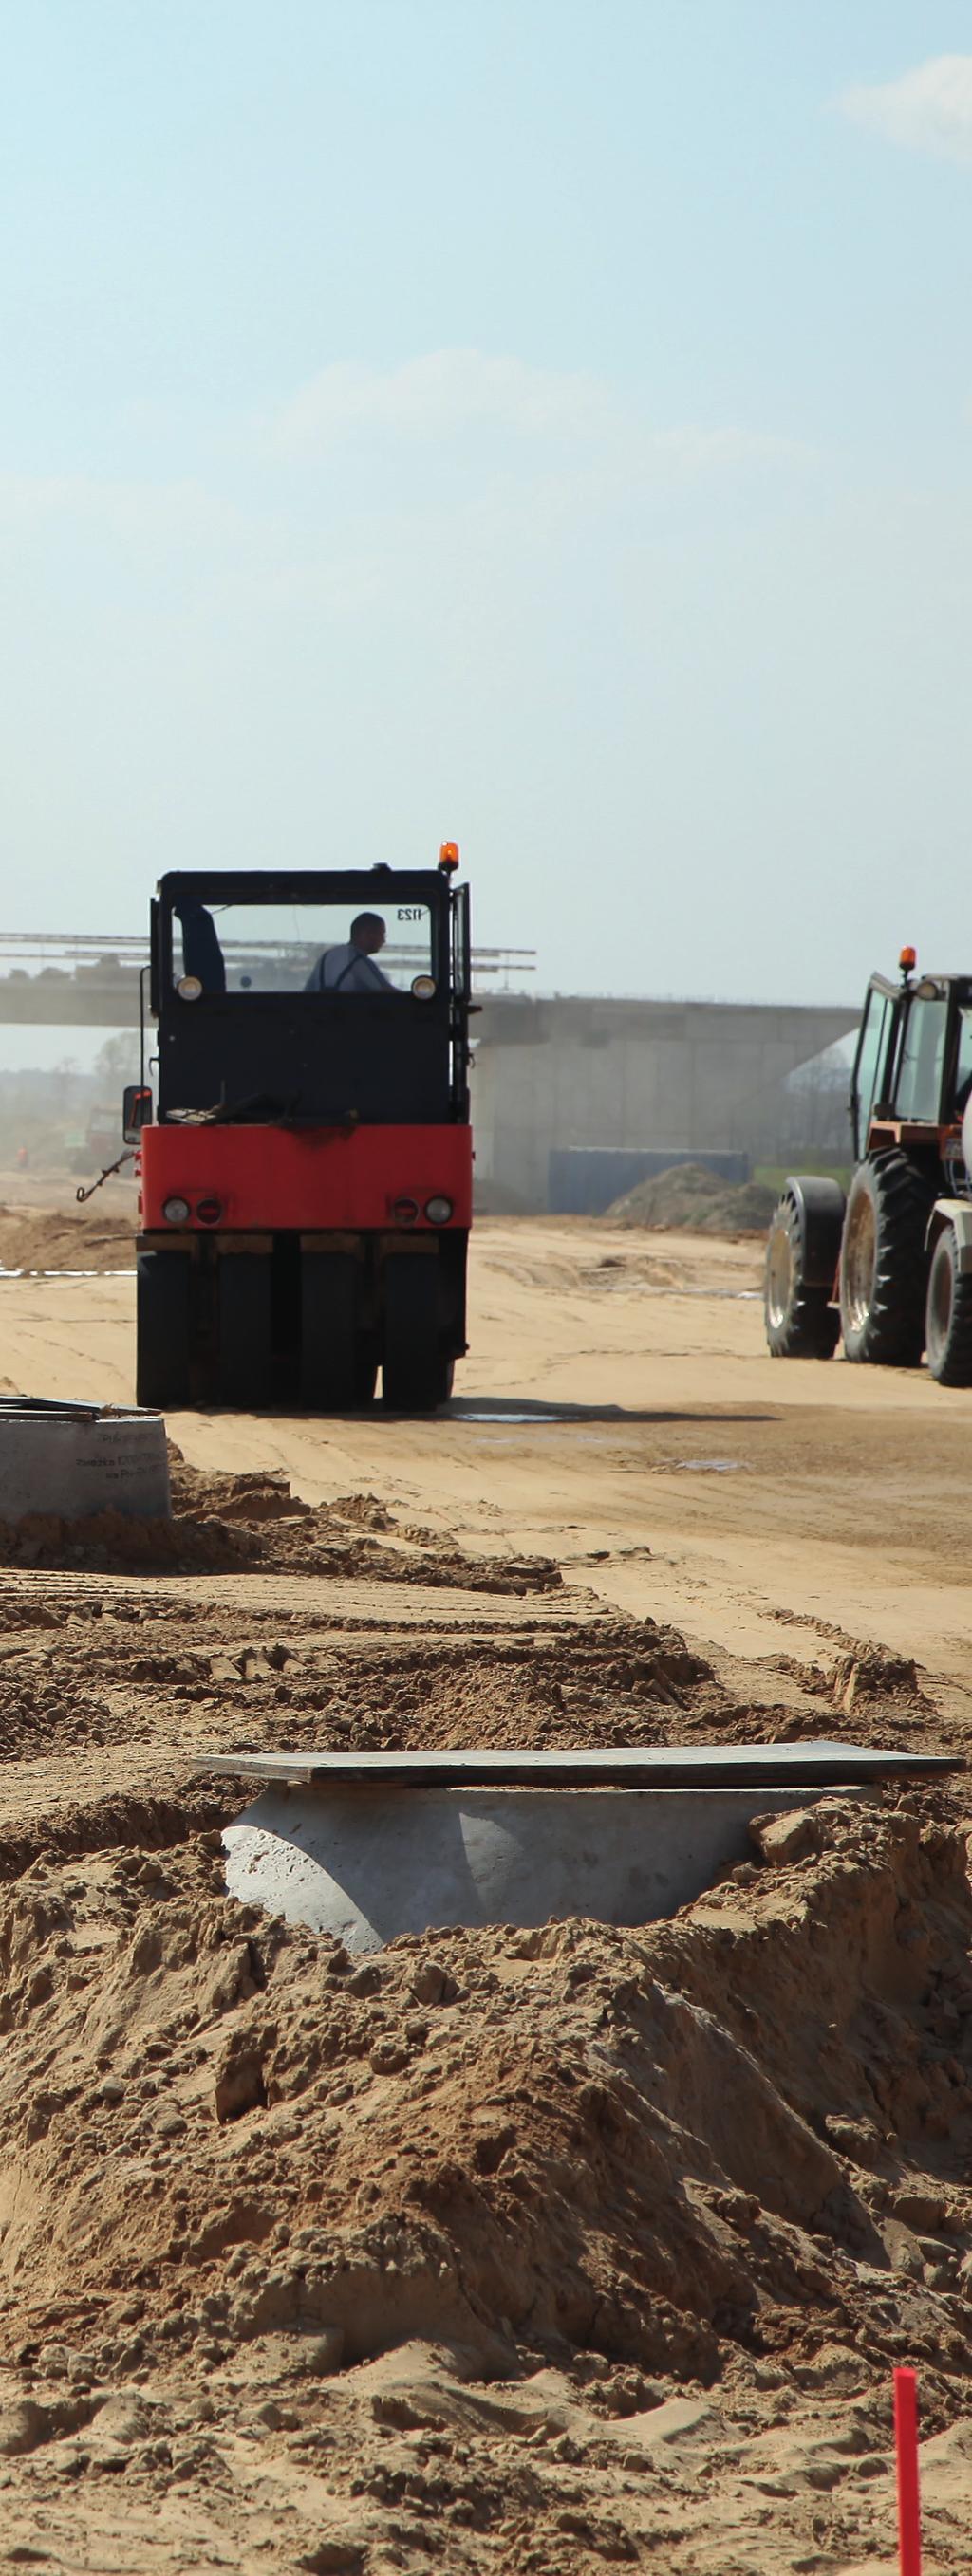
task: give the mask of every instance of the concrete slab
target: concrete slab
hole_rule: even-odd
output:
[[[249,1752],[196,1757],[196,1770],[271,1782],[315,1782],[321,1789],[383,1786],[400,1790],[481,1784],[542,1789],[591,1785],[645,1788],[761,1788],[833,1787],[879,1779],[945,1773],[964,1767],[960,1759],[823,1739],[752,1744],[534,1749],[509,1747],[367,1752],[348,1750]]]

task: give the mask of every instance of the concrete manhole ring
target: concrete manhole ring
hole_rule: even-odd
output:
[[[141,1410],[68,1402],[51,1402],[13,1395],[0,1398],[0,1519],[13,1523],[36,1513],[76,1521],[108,1511],[135,1518],[168,1518],[171,1509],[165,1423],[160,1415]]]

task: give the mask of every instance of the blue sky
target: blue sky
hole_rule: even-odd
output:
[[[931,963],[965,964],[970,761],[972,62],[967,8],[866,0],[355,0],[0,0],[0,298],[5,394],[0,432],[0,807],[7,928],[140,929],[151,884],[164,865],[421,863],[457,836],[474,886],[479,939],[536,947],[541,988],[844,1000],[909,937]]]

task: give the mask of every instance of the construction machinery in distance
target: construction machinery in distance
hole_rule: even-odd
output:
[[[116,1099],[115,1105],[96,1103],[90,1113],[86,1130],[67,1140],[67,1157],[70,1170],[80,1175],[98,1172],[119,1154],[122,1139],[120,1110]]]
[[[148,1004],[158,1026],[150,1085],[143,1010],[141,1082],[125,1092],[124,1134],[139,1147],[141,1200],[137,1261],[137,1401],[167,1409],[220,1402],[244,1410],[292,1405],[327,1414],[371,1403],[380,1369],[385,1405],[403,1412],[428,1412],[449,1395],[454,1361],[466,1350],[466,1266],[472,1190],[469,1072],[470,957],[468,888],[458,882],[458,848],[444,843],[436,869],[167,874],[152,906]],[[335,949],[354,957],[348,931],[361,915],[385,931],[379,964],[335,978],[320,962]]]
[[[788,1178],[770,1224],[765,1273],[765,1321],[769,1349],[776,1356],[830,1358],[841,1338],[848,1361],[915,1367],[925,1352],[931,1376],[946,1386],[972,1382],[972,976],[917,975],[914,949],[901,950],[899,984],[875,973],[869,984],[854,1059],[850,1101],[855,1167],[847,1196],[833,1178],[812,1175]]]

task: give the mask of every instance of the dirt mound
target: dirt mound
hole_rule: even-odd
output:
[[[961,1812],[947,1786],[900,1804],[827,1802],[762,1827],[752,1859],[676,1921],[626,1933],[572,1920],[537,1931],[438,1932],[362,1961],[225,1897],[218,1828],[239,1805],[237,1786],[190,1776],[201,1745],[681,1741],[820,1728],[820,1707],[748,1709],[674,1630],[646,1618],[571,1616],[570,1597],[466,1606],[461,1623],[355,1626],[329,1584],[248,1588],[249,1563],[232,1553],[236,1582],[135,1584],[90,1570],[7,1573],[0,1682],[0,2445],[7,2551],[70,2558],[79,2517],[104,2566],[228,2563],[373,2576],[438,2559],[459,2576],[573,2576],[658,2555],[690,2576],[811,2563],[838,2516],[833,2563],[882,2554],[889,2362],[905,2353],[921,2365],[927,2497],[965,2496],[972,2242],[972,1913]],[[440,1541],[363,1489],[312,1512],[277,1475],[197,1476],[173,1458],[177,1517],[217,1526],[233,1550],[305,1543],[426,1563]],[[877,1658],[870,1721],[880,1731],[909,1674]]]
[[[559,1749],[682,1741],[721,1725],[723,1699],[708,1667],[676,1633],[646,1620],[637,1630],[607,1620],[537,1641],[480,1640],[473,1654],[450,1639],[398,1639],[393,1652],[370,1644],[309,1651],[301,1645],[247,1646],[213,1665],[221,1680],[237,1684],[238,1708],[215,1718],[210,1734],[211,1749],[400,1750],[509,1746]],[[754,1736],[752,1712],[737,1731]]]
[[[13,1678],[5,1674],[0,1685],[0,1759],[25,1758],[45,1752],[55,1740],[61,1749],[132,1741],[134,1732],[129,1712],[114,1714],[107,1705],[82,1688],[66,1693],[63,1680],[47,1674]]]
[[[190,2566],[338,2576],[584,2576],[625,2564],[700,2576],[836,2576],[891,2564],[895,2546],[890,2363],[920,2366],[925,2551],[938,2576],[966,2576],[972,2457],[972,1910],[965,1782],[835,1802],[758,1820],[750,1857],[674,1921],[620,1932],[574,1918],[533,1931],[430,1932],[364,1960],[226,1899],[217,1834],[244,1802],[239,1783],[194,1767],[209,1748],[720,1742],[828,1734],[968,1753],[970,1722],[961,1645],[963,1425],[937,1413],[925,1457],[917,1389],[905,1449],[926,1465],[897,1491],[901,1433],[878,1443],[875,1413],[802,1406],[798,1439],[704,1368],[709,1335],[741,1358],[753,1339],[746,1309],[653,1308],[672,1365],[647,1388],[621,1363],[645,1334],[644,1307],[582,1298],[606,1236],[564,1219],[535,1275],[535,1340],[517,1282],[543,1242],[495,1221],[478,1326],[486,1345],[481,1422],[325,1426],[315,1457],[329,1499],[311,1510],[265,1464],[308,1463],[312,1430],[213,1420],[205,1457],[260,1473],[194,1475],[173,1460],[179,1553],[133,1563],[128,1532],[53,1532],[0,1575],[0,2458],[4,2563],[179,2576]],[[130,1313],[130,1286],[38,1298],[30,1281],[6,1296],[36,1353],[37,1309],[63,1309],[76,1354],[81,1322]],[[755,1284],[756,1251],[683,1235],[674,1247],[686,1283]],[[458,1551],[563,1547],[565,1580]],[[611,1277],[646,1283],[660,1247],[633,1232]],[[529,1428],[491,1410],[515,1352]],[[856,1636],[866,1619],[887,1603],[889,1653]],[[857,1579],[833,1570],[850,1524],[859,1536]],[[543,1423],[558,1384],[590,1410]],[[719,1642],[696,1652],[669,1619]],[[710,1477],[716,1452],[748,1472]],[[619,1364],[599,1388],[596,1354]]]
[[[0,1882],[14,1882],[32,1871],[46,1873],[56,1860],[82,1864],[86,1877],[92,1868],[92,1856],[106,1852],[142,1853],[147,1885],[153,1885],[153,1864],[148,1855],[192,1842],[207,1832],[219,1833],[235,1812],[239,1802],[225,1782],[216,1789],[193,1780],[174,1791],[136,1794],[127,1789],[80,1804],[67,1805],[62,1814],[22,1822],[18,1832],[0,1831]]]
[[[71,1214],[8,1205],[0,1207],[0,1270],[39,1273],[63,1271],[104,1272],[135,1267],[135,1207],[127,1214],[117,1214],[107,1208],[100,1193],[93,1210]]]
[[[114,1572],[134,1569],[207,1572],[254,1570],[353,1577],[515,1594],[555,1589],[563,1580],[555,1560],[544,1558],[473,1558],[429,1530],[424,1545],[380,1545],[373,1530],[394,1530],[393,1516],[371,1496],[344,1496],[340,1502],[313,1507],[294,1495],[286,1478],[271,1472],[208,1473],[191,1468],[171,1444],[172,1519],[133,1519],[112,1510],[71,1522],[50,1514],[31,1514],[14,1523],[0,1522],[0,1564],[71,1568],[83,1565]]]
[[[668,1229],[684,1229],[721,1234],[746,1234],[766,1231],[775,1203],[774,1192],[753,1181],[737,1186],[727,1185],[702,1165],[683,1164],[643,1181],[608,1207],[603,1221],[623,1226]]]
[[[125,2470],[128,2505],[215,2484],[224,2529],[250,2441],[262,2442],[261,2473],[294,2476],[283,2564],[365,2570],[424,2561],[430,2542],[454,2566],[545,2570],[638,2559],[673,2499],[680,2567],[730,2563],[712,2530],[715,2495],[775,2497],[767,2559],[729,2553],[745,2566],[812,2563],[781,2543],[781,2515],[816,2545],[822,2492],[842,2478],[841,2565],[872,2488],[847,2486],[854,2457],[883,2450],[889,2368],[904,2352],[921,2366],[924,2430],[938,2430],[968,2402],[972,2249],[972,1906],[963,1836],[909,1812],[850,1811],[837,1803],[818,1810],[819,1848],[797,1867],[755,1869],[678,1918],[634,1935],[573,1921],[530,1934],[453,1932],[402,1940],[368,1962],[226,1901],[215,1839],[35,1868],[0,1904],[0,2152],[7,2181],[0,2273],[8,2373],[0,2451],[32,2454],[51,2480]],[[811,2398],[832,2411],[800,2466]]]
[[[867,1641],[852,1641],[838,1657],[833,1676],[833,1698],[846,1715],[858,1716],[863,1709],[888,1708],[920,1718],[928,1715],[934,1707],[920,1685],[914,1658],[893,1654]]]

